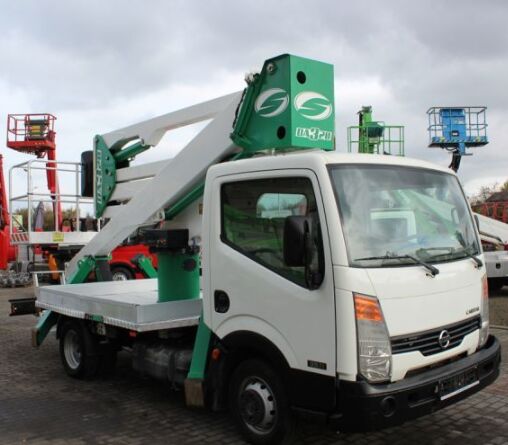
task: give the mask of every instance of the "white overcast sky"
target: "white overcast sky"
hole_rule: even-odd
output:
[[[264,60],[282,53],[291,53],[332,63],[335,67],[335,88],[337,151],[346,151],[346,127],[356,124],[356,113],[362,105],[373,105],[375,119],[406,126],[406,155],[449,165],[450,155],[438,149],[427,148],[427,108],[438,105],[487,105],[490,145],[474,150],[474,156],[463,159],[459,175],[470,194],[481,185],[508,179],[508,147],[505,140],[508,135],[508,2],[503,0],[391,1],[257,1],[83,0],[66,1],[26,0],[3,2],[0,23],[0,134],[4,134],[7,113],[50,112],[57,116],[58,156],[60,160],[77,161],[82,150],[91,149],[94,134],[107,132],[144,119],[243,88],[244,73],[261,67]],[[150,160],[166,157],[174,152],[183,139],[192,136],[189,131],[165,141],[144,158]],[[13,164],[30,158],[3,148],[5,171]]]

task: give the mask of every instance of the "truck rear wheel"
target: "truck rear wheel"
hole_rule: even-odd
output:
[[[65,372],[71,377],[84,379],[94,377],[98,371],[100,359],[98,354],[97,343],[91,334],[82,323],[76,320],[71,320],[64,322],[60,332],[60,355]]]
[[[257,359],[253,359],[242,362],[234,372],[230,383],[229,396],[230,410],[240,431],[249,442],[258,445],[266,445],[284,443],[290,443],[295,433],[295,421],[291,414],[282,380],[272,367],[265,362]]]

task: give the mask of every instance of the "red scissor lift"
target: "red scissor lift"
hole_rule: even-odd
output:
[[[7,147],[22,153],[32,154],[39,158],[43,158],[47,157],[48,161],[46,167],[47,185],[53,200],[53,206],[55,218],[57,225],[57,230],[61,230],[62,224],[62,215],[57,174],[56,153],[56,147],[54,125],[56,118],[53,114],[46,113],[38,114],[9,114],[7,121]]]

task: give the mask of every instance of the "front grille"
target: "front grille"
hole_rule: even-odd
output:
[[[409,336],[392,337],[391,341],[392,353],[395,354],[415,351],[419,351],[425,356],[432,355],[459,346],[462,342],[464,337],[469,334],[480,328],[480,317],[476,317],[471,319],[450,325],[428,331],[413,334]],[[449,345],[444,349],[439,342],[439,337],[444,330],[448,331],[449,335]]]

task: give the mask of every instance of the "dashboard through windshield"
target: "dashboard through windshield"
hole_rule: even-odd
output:
[[[393,267],[404,265],[415,264],[415,259],[429,263],[437,263],[461,259],[480,253],[473,220],[464,195],[457,179],[454,175],[427,169],[394,166],[361,164],[349,165],[330,165],[330,175],[337,199],[348,251],[350,265],[356,267]]]

